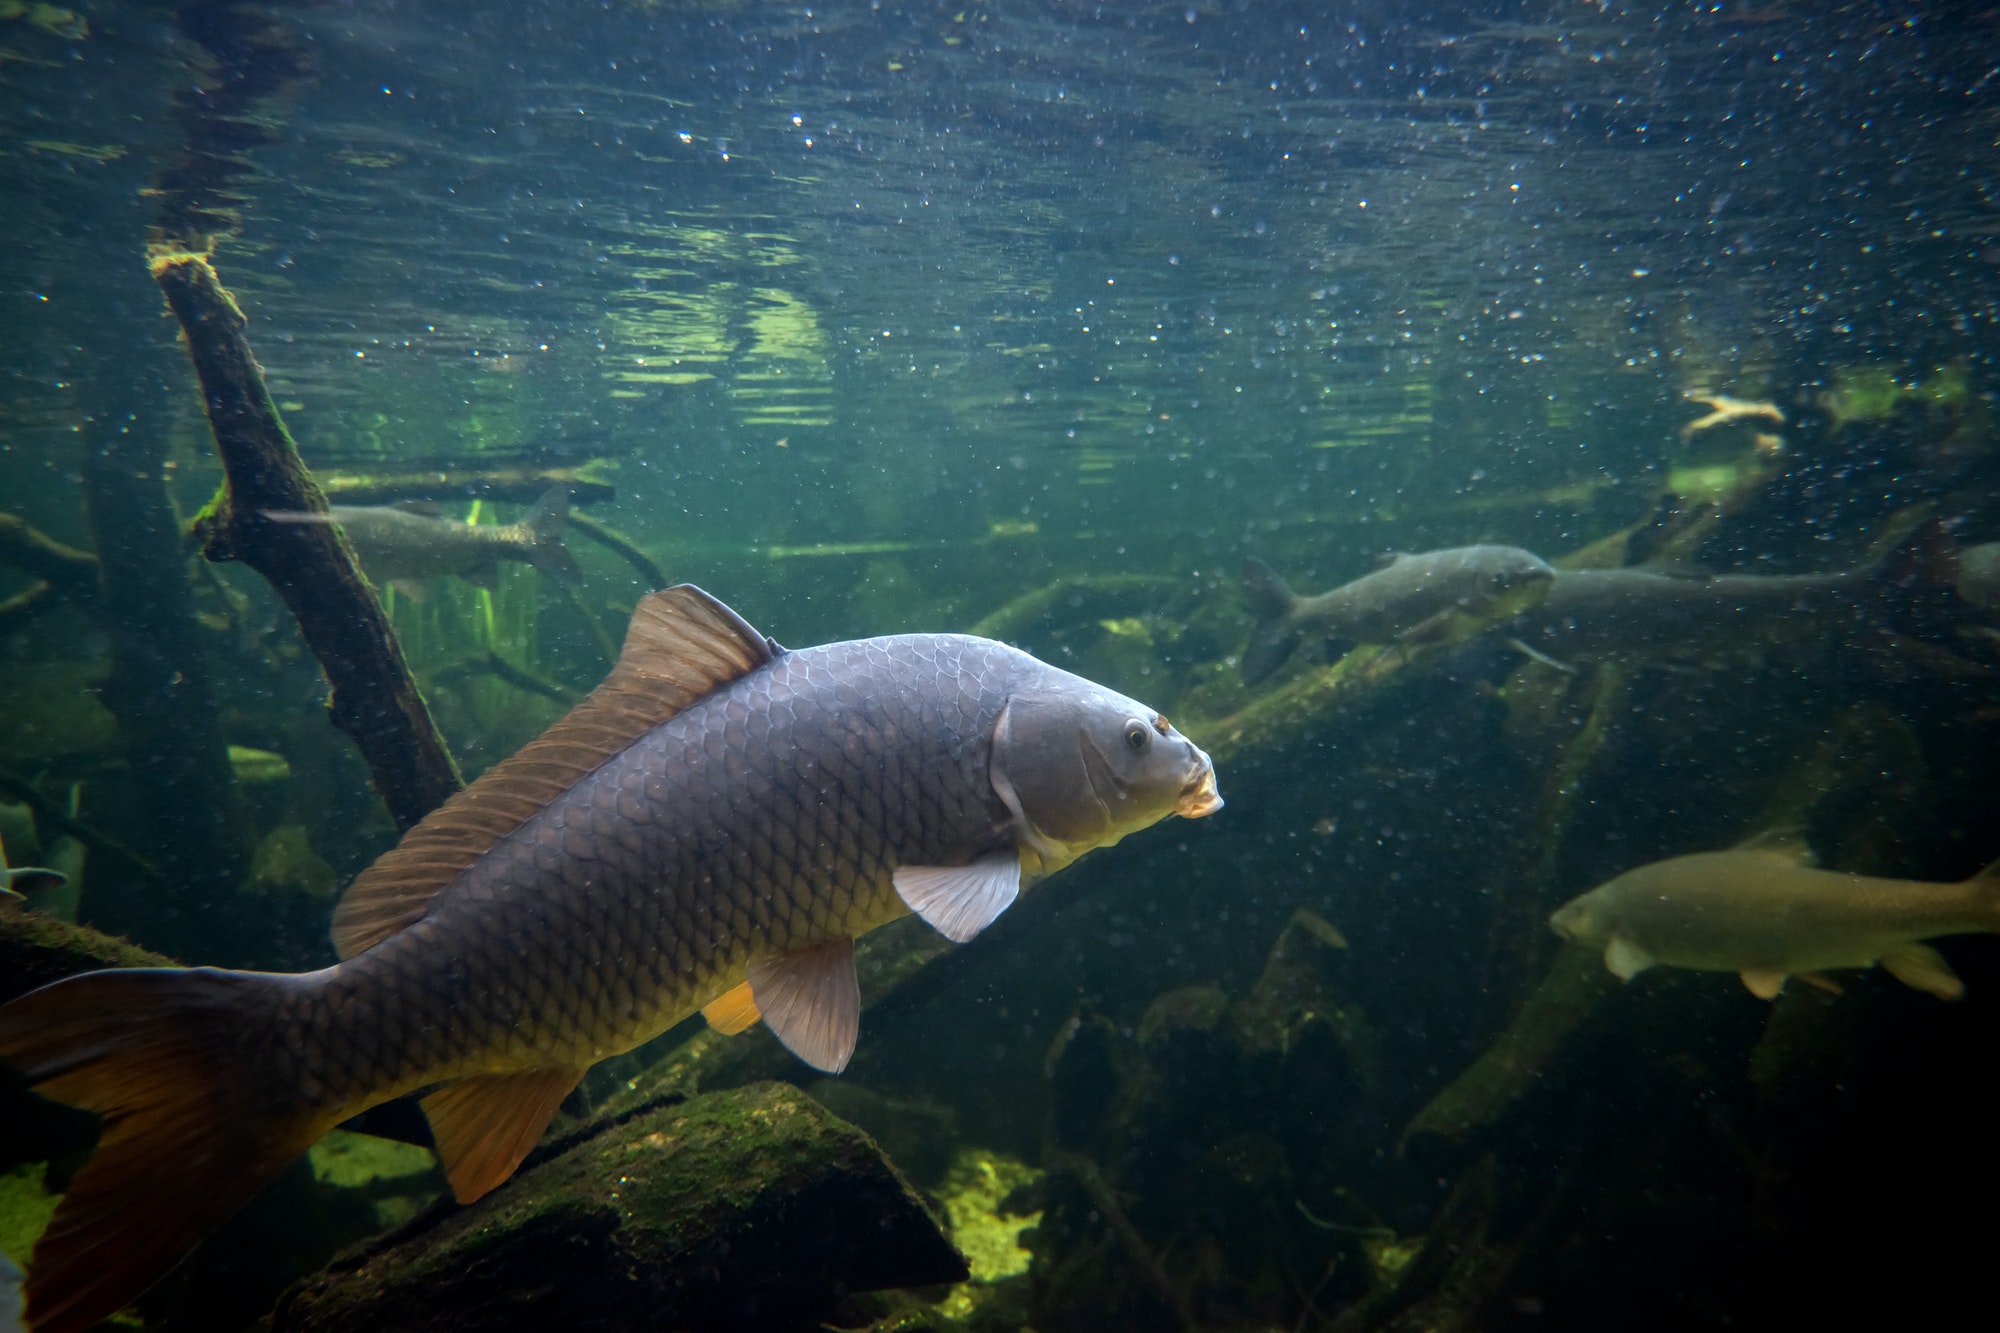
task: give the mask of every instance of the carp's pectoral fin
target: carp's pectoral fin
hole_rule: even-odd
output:
[[[1623,981],[1629,981],[1639,973],[1653,966],[1656,960],[1642,948],[1625,936],[1617,934],[1608,941],[1604,953],[1605,966]]]
[[[1772,1000],[1781,992],[1788,975],[1780,969],[1745,968],[1738,973],[1746,988],[1759,999]]]
[[[1919,943],[1911,943],[1884,954],[1878,962],[1904,984],[1948,1001],[1960,1000],[1964,994],[1964,984],[1947,962],[1933,947]]]
[[[1837,980],[1823,973],[1804,973],[1799,975],[1800,980],[1826,993],[1838,996],[1844,993],[1843,987]]]
[[[749,963],[748,974],[754,1000],[763,1018],[780,1042],[806,1063],[829,1073],[838,1073],[847,1065],[857,1041],[860,1001],[851,938],[844,937]]]
[[[1450,640],[1456,625],[1457,617],[1452,610],[1444,610],[1427,617],[1397,634],[1396,638],[1399,643],[1409,645],[1438,644]]]
[[[744,981],[702,1007],[701,1014],[710,1026],[725,1036],[734,1035],[752,1026],[761,1016],[749,982]]]
[[[566,1097],[581,1079],[581,1070],[547,1069],[514,1073],[477,1075],[456,1082],[420,1099],[456,1200],[466,1205],[505,1182],[540,1138]]]
[[[962,943],[979,934],[1016,900],[1021,886],[1020,860],[1017,852],[991,854],[963,867],[900,866],[893,874],[894,889],[913,912],[952,941]]]

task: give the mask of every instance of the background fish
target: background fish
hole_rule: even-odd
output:
[[[469,1202],[507,1179],[589,1064],[646,1040],[701,1007],[725,1031],[763,1019],[800,1058],[830,1072],[845,1066],[859,1029],[853,938],[912,910],[955,941],[973,937],[1035,879],[1174,812],[1196,818],[1221,807],[1209,758],[1145,706],[988,639],[910,634],[785,652],[700,590],[685,586],[643,598],[612,675],[560,723],[448,802],[354,882],[334,917],[338,965],[309,974],[139,970],[97,972],[60,982],[0,1007],[0,1053],[46,1095],[100,1113],[104,1135],[37,1246],[26,1295],[31,1322],[42,1333],[83,1329],[130,1300],[329,1127],[371,1106],[418,1089],[455,1195]]]
[[[1242,661],[1243,678],[1254,685],[1280,667],[1303,638],[1312,634],[1347,643],[1444,642],[1464,637],[1529,608],[1541,599],[1556,572],[1541,558],[1516,546],[1478,545],[1394,556],[1372,573],[1312,598],[1296,595],[1268,566],[1255,558],[1246,562],[1242,583],[1258,619]]]
[[[344,529],[370,579],[380,584],[393,584],[421,598],[421,581],[451,574],[483,587],[493,587],[501,560],[525,562],[559,583],[574,585],[581,582],[582,572],[562,541],[570,504],[567,489],[552,487],[521,522],[508,525],[473,524],[444,519],[429,505],[331,506],[325,514],[267,510],[263,516],[279,522],[337,523]]]
[[[1619,658],[1710,654],[1820,631],[1842,624],[1860,626],[1880,617],[1896,599],[1926,587],[1951,587],[1957,562],[1948,539],[1928,525],[1875,563],[1862,568],[1802,575],[1715,575],[1700,571],[1653,568],[1557,569],[1543,599],[1497,628],[1533,654],[1563,664]]]
[[[60,871],[42,867],[13,867],[8,864],[4,843],[0,843],[0,900],[21,900],[29,892],[60,887],[68,883],[68,877]]]
[[[1918,941],[1953,934],[2000,933],[2000,862],[1965,881],[1949,885],[1820,870],[1803,863],[1798,852],[1761,846],[1728,851],[1680,856],[1638,867],[1565,904],[1550,917],[1553,930],[1576,943],[1603,949],[1607,968],[1626,980],[1655,965],[1738,973],[1751,992],[1768,999],[1776,995],[1789,975],[1817,978],[1828,970],[1881,965],[1906,984],[1950,1001],[1962,997],[1963,984],[1939,953]]]
[[[2000,542],[1990,542],[1964,548],[1958,554],[1958,567],[1955,587],[1961,599],[1986,612],[2000,612]]]

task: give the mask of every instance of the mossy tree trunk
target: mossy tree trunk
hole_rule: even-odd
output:
[[[113,666],[101,699],[116,720],[139,827],[128,831],[126,840],[146,850],[181,897],[231,891],[248,862],[248,827],[230,767],[185,567],[181,534],[164,485],[166,394],[152,375],[126,367],[107,367],[105,389],[117,378],[133,386],[90,417],[83,467],[83,491],[99,559],[97,604],[111,641]]]

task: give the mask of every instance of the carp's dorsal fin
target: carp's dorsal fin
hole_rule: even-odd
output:
[[[775,657],[775,647],[727,606],[693,585],[683,584],[639,599],[619,660],[602,684],[532,743],[498,764],[419,823],[393,848],[357,877],[334,911],[332,935],[339,958],[350,958],[423,917],[432,898],[463,869],[568,788],[641,736],[724,684],[748,674]]]
[[[761,1016],[749,982],[744,981],[703,1006],[701,1013],[710,1026],[725,1036],[734,1035],[752,1026]]]
[[[748,971],[754,1000],[764,1020],[783,1045],[808,1064],[829,1073],[839,1073],[848,1063],[858,1038],[859,992],[851,937],[840,938],[751,962]]]
[[[467,1205],[506,1181],[544,1133],[562,1103],[581,1078],[582,1070],[544,1069],[514,1073],[478,1075],[458,1081],[420,1099],[432,1131],[434,1142],[457,1201]]]
[[[431,500],[406,500],[395,502],[391,507],[401,512],[416,516],[437,519],[443,519],[443,511],[438,502]]]
[[[987,856],[963,867],[902,866],[895,870],[892,881],[898,894],[914,913],[952,941],[962,943],[974,938],[1015,901],[1021,885],[1020,853],[1010,851]]]
[[[1817,858],[1808,844],[1803,828],[1792,823],[1763,830],[1753,834],[1738,843],[1731,850],[1741,852],[1757,852],[1780,857],[1802,866],[1817,866]]]

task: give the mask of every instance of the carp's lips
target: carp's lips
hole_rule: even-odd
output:
[[[1202,768],[1183,790],[1175,806],[1175,814],[1185,818],[1202,818],[1224,807],[1224,801],[1219,795],[1212,763],[1204,757]]]

